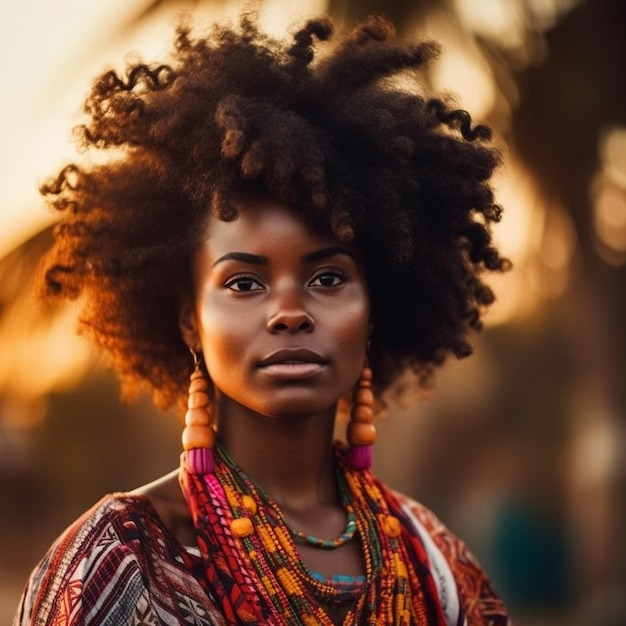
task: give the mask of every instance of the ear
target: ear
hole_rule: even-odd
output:
[[[185,297],[181,303],[179,311],[179,326],[182,338],[188,347],[198,353],[202,351],[195,310],[192,297]]]

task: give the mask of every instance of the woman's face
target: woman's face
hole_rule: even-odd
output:
[[[286,417],[319,413],[327,410],[354,385],[363,367],[369,330],[370,308],[365,276],[355,246],[340,243],[331,232],[320,233],[306,224],[287,206],[265,197],[247,197],[237,202],[238,219],[227,223],[211,216],[203,244],[196,254],[194,267],[195,297],[181,312],[181,330],[189,346],[202,351],[208,372],[222,401],[231,401],[266,416]]]

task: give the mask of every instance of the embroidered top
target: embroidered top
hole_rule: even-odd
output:
[[[140,495],[114,494],[105,497],[67,529],[57,540],[32,574],[25,589],[13,626],[76,626],[80,625],[115,626],[226,626],[227,622],[218,609],[207,583],[203,563],[195,550],[183,547],[163,524],[148,498]],[[463,543],[441,524],[429,510],[404,496],[397,496],[402,508],[412,522],[426,549],[444,613],[450,626],[458,626],[462,618],[468,626],[506,626],[511,624],[505,609],[479,565]]]

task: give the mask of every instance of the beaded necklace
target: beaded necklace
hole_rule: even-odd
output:
[[[220,447],[216,447],[214,474],[196,475],[187,471],[183,453],[180,480],[194,524],[207,575],[207,592],[218,601],[228,623],[249,625],[261,623],[279,626],[333,626],[323,606],[349,606],[343,624],[439,626],[445,623],[424,549],[393,495],[366,470],[353,470],[346,466],[344,449],[338,443],[335,447],[339,481],[345,480],[346,496],[353,511],[356,530],[360,536],[365,566],[365,578],[350,585],[336,585],[309,571],[299,557],[293,536],[278,505],[243,473]]]
[[[293,533],[290,529],[278,504],[244,473],[238,467],[223,448],[219,446],[216,450],[219,461],[215,472],[223,486],[236,519],[234,528],[236,533],[242,528],[241,541],[249,552],[260,556],[252,562],[261,576],[266,573],[261,561],[265,560],[270,571],[283,572],[283,577],[294,577],[288,582],[293,591],[302,587],[309,588],[317,598],[330,605],[336,606],[351,603],[362,595],[364,585],[368,578],[367,574],[364,583],[342,587],[331,585],[308,570],[299,557],[293,538]],[[253,510],[257,519],[256,532],[247,533],[249,527],[242,521],[249,519]]]
[[[331,540],[327,540],[321,539],[303,532],[294,530],[291,526],[287,525],[293,537],[315,547],[327,550],[332,550],[341,547],[353,539],[357,530],[355,514],[349,499],[349,495],[342,475],[338,473],[337,479],[342,506],[346,512],[347,516],[347,523],[344,531],[338,538]],[[271,499],[266,494],[265,499],[271,502]],[[260,488],[256,488],[262,493]],[[283,512],[280,512],[281,517]]]

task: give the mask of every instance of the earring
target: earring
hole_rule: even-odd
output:
[[[213,472],[213,457],[212,450],[215,438],[215,434],[211,425],[212,419],[212,410],[210,398],[208,393],[209,385],[200,367],[200,357],[190,348],[194,361],[194,370],[190,377],[190,381],[188,393],[188,409],[185,416],[185,427],[182,434],[182,442],[186,455],[187,464],[190,472],[196,474],[205,475]]]
[[[372,371],[368,366],[364,366],[361,376],[356,386],[354,394],[353,405],[347,430],[347,439],[349,444],[348,453],[348,461],[353,469],[370,469],[372,462],[372,451],[376,436],[376,430],[373,424],[373,411],[374,397],[371,389]]]

